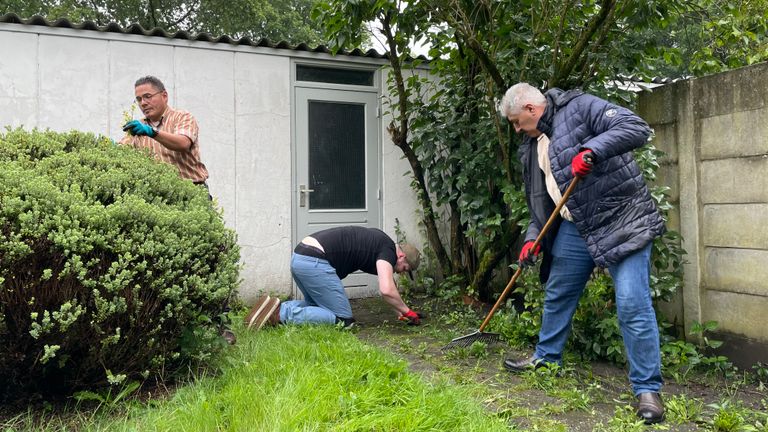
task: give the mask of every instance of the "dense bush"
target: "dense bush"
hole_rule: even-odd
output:
[[[194,360],[205,360],[223,346],[217,337],[217,323],[223,305],[236,289],[239,278],[239,251],[233,231],[228,230],[203,189],[179,178],[175,168],[130,148],[114,145],[110,139],[74,132],[64,134],[16,129],[0,135],[0,400],[38,394],[66,394],[77,390],[170,374]]]

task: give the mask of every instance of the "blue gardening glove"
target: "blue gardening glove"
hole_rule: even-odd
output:
[[[139,136],[147,136],[153,138],[157,135],[157,131],[149,125],[141,122],[138,120],[131,120],[123,126],[122,130],[132,135]]]

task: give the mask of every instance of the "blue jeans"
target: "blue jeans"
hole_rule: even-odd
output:
[[[352,310],[342,282],[337,275],[335,270],[327,260],[293,253],[291,261],[291,272],[294,280],[304,296],[304,300],[296,300],[283,302],[280,307],[280,321],[284,323],[325,323],[334,324],[337,318],[352,318]]]
[[[629,364],[629,378],[635,395],[648,392],[658,392],[662,385],[659,331],[649,289],[651,243],[608,268],[614,282],[618,317]],[[553,260],[551,271],[546,287],[542,324],[534,357],[549,362],[561,363],[563,350],[570,332],[571,322],[582,293],[594,267],[594,263],[587,250],[585,242],[572,222],[563,221],[558,231],[552,252]]]

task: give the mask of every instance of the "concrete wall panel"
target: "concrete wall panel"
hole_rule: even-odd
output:
[[[667,85],[655,88],[650,91],[642,91],[642,97],[638,102],[639,109],[638,112],[642,112],[643,119],[650,124],[654,125],[674,122],[677,117],[677,106],[676,87]]]
[[[681,231],[680,218],[679,204],[676,202],[671,202],[675,207],[668,212],[666,225],[667,229],[675,231],[679,233]]]
[[[685,318],[683,304],[683,293],[679,289],[670,302],[661,302],[656,305],[657,309],[667,321],[675,325],[677,331],[681,333],[684,332]]]
[[[237,54],[235,58],[235,126],[237,131],[236,184],[237,223],[240,243],[244,249],[244,279],[248,281],[240,289],[241,298],[247,303],[254,301],[260,293],[272,292],[287,295],[291,293],[292,281],[288,264],[292,250],[291,227],[291,178],[288,174],[291,166],[291,136],[289,59],[285,57],[261,56]]]
[[[768,204],[741,204],[721,205],[704,205],[702,232],[703,245],[710,246],[758,249],[766,248],[768,244],[768,232],[765,228],[768,224]]]
[[[701,202],[705,204],[716,203],[768,203],[768,174],[768,154],[759,157],[722,159],[702,162],[700,170],[702,187]]]
[[[235,151],[236,143],[235,128],[234,53],[225,51],[211,51],[202,49],[175,47],[174,52],[174,81],[173,98],[176,108],[191,112],[197,119],[200,129],[199,135],[201,156],[209,171],[210,179],[209,185],[212,194],[224,210],[224,219],[230,227],[237,228],[236,221],[235,164],[236,158]]]
[[[751,111],[739,111],[708,118],[701,119],[701,156],[702,160],[762,155],[768,154],[768,141],[764,138],[768,136],[768,109],[759,109]]]
[[[703,321],[717,321],[719,325],[718,331],[733,333],[768,344],[768,336],[765,331],[765,312],[768,308],[768,297],[710,290],[706,290],[703,303]]]
[[[144,116],[135,101],[134,84],[138,78],[150,75],[157,77],[164,83],[169,94],[169,104],[176,108],[176,102],[173,56],[173,47],[162,45],[153,45],[115,41],[108,41],[109,57],[109,125],[108,130],[109,136],[118,141],[123,137],[124,133],[121,128],[124,123],[124,114],[132,114],[133,119],[140,119]],[[136,61],[143,58],[151,58],[152,62]]]
[[[0,126],[9,126],[16,127],[25,126],[29,127],[37,124],[38,108],[38,39],[36,35],[20,33],[11,33],[3,41],[3,56],[14,59],[14,61],[0,63]]]
[[[108,41],[41,35],[39,39],[39,54],[37,59],[39,63],[39,125],[58,131],[68,131],[74,129],[102,134],[107,134],[109,118],[109,61],[107,55],[99,55],[94,53],[106,53]]]
[[[677,164],[663,163],[665,164],[660,164],[659,168],[656,173],[655,185],[668,187],[669,200],[673,202],[678,202],[680,197],[679,192],[680,188],[679,185],[679,169]]]
[[[707,287],[721,291],[749,294],[768,297],[768,250],[720,248],[706,248],[705,257],[705,272],[704,283]]]
[[[654,131],[654,136],[652,143],[656,148],[664,152],[666,154],[660,158],[660,162],[665,163],[676,163],[678,159],[677,136],[678,131],[677,130],[676,123],[667,123],[663,124],[651,124],[651,126]]]
[[[727,72],[700,78],[693,80],[694,88],[695,109],[698,117],[708,117],[721,115],[734,112],[747,111],[768,107],[768,92],[759,90],[761,84],[765,79],[766,64],[763,63]]]

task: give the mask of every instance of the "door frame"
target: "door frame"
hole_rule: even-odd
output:
[[[297,105],[297,88],[324,90],[335,90],[374,94],[377,101],[376,108],[376,119],[373,131],[369,131],[376,141],[375,147],[377,171],[376,179],[366,177],[366,182],[376,182],[378,193],[378,205],[377,216],[379,225],[374,228],[383,229],[383,190],[382,122],[382,112],[381,67],[377,65],[320,61],[309,61],[305,59],[292,59],[290,64],[291,134],[291,252],[298,241],[298,215],[299,207],[298,178]],[[368,71],[373,72],[373,86],[368,86],[302,81],[297,81],[297,65],[318,66],[337,69],[348,69]],[[378,285],[375,277],[370,277],[371,281],[367,287],[355,288],[352,292],[347,291],[350,298],[359,297],[369,297],[378,293]],[[293,298],[301,298],[301,293],[293,282],[292,291]]]

